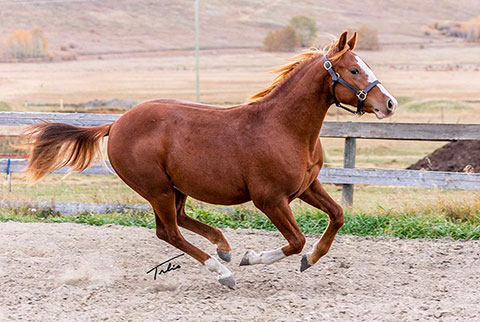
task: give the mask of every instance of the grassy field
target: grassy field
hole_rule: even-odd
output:
[[[415,209],[410,212],[403,212],[383,210],[375,214],[348,210],[345,215],[345,224],[338,233],[365,236],[389,236],[409,238],[437,238],[450,237],[456,239],[480,239],[480,202],[470,206],[460,205],[443,205],[441,212],[437,212],[440,207],[426,208],[421,212]],[[26,209],[17,209],[9,211],[0,211],[0,221],[43,222],[70,222],[94,225],[116,224],[128,226],[139,226],[151,228],[155,227],[154,214],[150,211],[142,211],[106,214],[95,214],[85,213],[74,216],[59,216],[49,211],[33,211]],[[187,213],[192,217],[220,228],[248,228],[270,230],[276,229],[266,216],[254,210],[246,208],[234,208],[227,213],[211,208],[199,208],[190,202],[187,207]],[[295,208],[295,217],[300,228],[305,234],[319,234],[323,232],[328,222],[328,217],[319,211],[297,204]]]
[[[76,61],[49,63],[0,63],[1,85],[0,111],[63,111],[86,112],[80,104],[95,99],[130,99],[140,102],[158,97],[195,101],[195,60],[192,50],[157,50],[168,48],[188,48],[192,31],[189,26],[177,31],[175,39],[159,36],[170,32],[169,21],[176,23],[193,13],[170,0],[165,8],[176,13],[154,22],[149,28],[135,22],[151,14],[148,3],[141,2],[132,9],[124,0],[112,10],[101,10],[89,2],[60,6],[58,16],[44,32],[52,39],[52,49],[73,43],[80,58]],[[348,22],[326,25],[332,13],[324,7],[301,1],[296,6],[300,13],[314,14],[320,29],[336,32],[368,20],[378,29],[382,51],[358,51],[389,91],[401,102],[397,114],[384,122],[479,123],[480,101],[480,46],[425,33],[426,25],[439,19],[467,19],[471,10],[455,10],[459,8],[472,8],[473,2],[423,4],[397,1],[383,12],[388,16],[378,19],[376,10],[367,10],[360,15],[352,13],[349,3],[342,4],[334,14]],[[284,63],[294,53],[267,53],[254,48],[259,47],[266,31],[281,26],[290,16],[291,4],[280,4],[269,10],[258,10],[250,3],[240,11],[232,4],[200,9],[208,11],[202,25],[202,45],[218,48],[201,50],[200,59],[201,102],[224,106],[242,104],[252,94],[269,84],[273,77],[268,71]],[[480,196],[479,192],[420,188],[378,187],[356,185],[354,207],[348,210],[347,223],[341,233],[392,235],[408,237],[431,237],[478,238],[478,212]],[[73,175],[61,181],[60,175],[50,175],[35,186],[28,186],[22,174],[13,174],[13,192],[8,192],[7,182],[3,180],[0,189],[0,200],[35,201],[62,201],[120,203],[141,203],[146,202],[115,176]],[[440,142],[357,140],[357,167],[403,169],[445,144]],[[238,227],[271,228],[263,216],[257,215],[251,203],[233,208],[233,217],[220,213],[210,206],[190,200],[190,214],[221,226]],[[60,218],[52,216],[40,220],[37,214],[2,212],[2,220],[23,220],[72,221],[98,224],[111,222],[124,224],[152,225],[151,213],[96,215],[84,215],[77,218]],[[318,233],[323,229],[326,217],[299,202],[293,202],[293,208],[304,230],[309,233]],[[342,166],[344,141],[340,139],[322,139],[330,167]],[[357,118],[332,106],[327,116],[328,121],[377,121],[372,114]],[[18,25],[18,9],[12,5],[4,7],[6,20],[0,31],[7,32]],[[43,20],[53,11],[50,4],[29,9],[31,21]],[[16,140],[0,138],[0,153],[20,153],[10,146]],[[210,19],[229,16],[232,24],[219,29]],[[326,185],[328,192],[339,202],[341,197],[340,186]],[[0,127],[0,134],[19,134],[20,128]],[[78,15],[82,6],[96,14],[85,17]],[[130,10],[141,10],[128,19],[117,19]],[[102,26],[95,29],[84,25]],[[59,105],[61,99],[64,105],[62,110]]]
[[[37,184],[29,186],[22,174],[15,174],[13,178],[13,191],[8,193],[8,186],[5,180],[0,188],[0,200],[25,201],[25,202],[36,201],[119,203],[146,203],[146,201],[133,191],[117,177],[113,175],[72,175],[62,180],[62,175],[49,175]],[[438,212],[449,205],[454,208],[460,205],[474,205],[480,202],[480,193],[469,191],[426,188],[398,187],[381,187],[356,185],[354,206],[352,211],[369,213],[374,214],[385,211],[396,211],[400,213],[413,213],[416,209],[421,212],[428,208],[433,214],[435,207],[439,207]],[[327,184],[326,189],[338,203],[341,199],[341,186]],[[252,204],[248,203],[236,208],[241,209],[255,210]],[[208,205],[192,200],[192,205],[210,209]],[[296,200],[293,204],[293,208],[305,206],[302,202]]]

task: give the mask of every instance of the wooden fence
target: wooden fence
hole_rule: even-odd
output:
[[[325,122],[320,133],[320,137],[339,138],[345,138],[344,168],[323,168],[319,175],[320,182],[339,184],[343,184],[342,201],[343,205],[353,205],[353,184],[396,186],[412,186],[480,190],[480,174],[431,171],[401,170],[355,169],[356,139],[418,140],[423,141],[441,141],[480,140],[480,125],[472,124],[438,124],[416,123],[344,122]],[[120,115],[116,114],[60,113],[34,113],[0,112],[0,126],[20,126],[32,124],[41,120],[60,122],[81,126],[94,126],[114,122]],[[84,170],[85,174],[105,174],[114,173],[112,169],[107,169],[103,166],[96,165]],[[10,162],[10,172],[22,172],[26,165],[26,159],[15,159]],[[6,173],[8,163],[6,159],[0,159],[0,172]],[[59,169],[56,173],[65,173],[68,169]]]

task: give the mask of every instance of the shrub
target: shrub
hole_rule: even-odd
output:
[[[445,23],[435,22],[431,27],[437,30],[442,34],[447,36],[463,38],[467,40],[472,42],[480,40],[480,16],[463,22],[443,22]]]
[[[21,60],[31,58],[43,58],[48,57],[48,42],[43,33],[42,29],[36,27],[32,30],[28,30],[18,29],[11,32],[5,39],[3,48],[5,57],[12,59],[19,59]]]
[[[312,45],[314,40],[316,39],[317,29],[315,20],[302,15],[298,15],[290,18],[290,26],[295,30],[300,46],[304,47],[308,47]]]
[[[364,25],[363,25],[358,28],[357,33],[358,40],[357,43],[356,48],[362,50],[379,50],[380,48],[378,38],[377,31]],[[352,33],[356,30],[348,30]]]
[[[263,47],[265,51],[292,51],[299,45],[299,41],[296,33],[293,27],[289,26],[281,29],[274,32],[269,32],[264,40],[264,47]]]
[[[465,37],[467,41],[476,41],[480,40],[480,16],[476,17],[478,18],[474,18],[460,24],[460,30],[464,33],[464,37]]]

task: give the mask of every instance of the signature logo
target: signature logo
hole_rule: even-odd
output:
[[[157,276],[158,275],[165,274],[171,271],[176,270],[181,268],[181,266],[179,265],[172,264],[171,261],[175,259],[184,255],[183,253],[179,255],[178,255],[167,260],[159,264],[148,271],[147,270],[147,274],[154,272],[154,280],[156,280]],[[168,264],[165,268],[159,268],[163,265]]]

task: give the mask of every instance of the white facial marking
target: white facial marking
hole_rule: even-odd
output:
[[[393,101],[396,106],[398,105],[398,103],[396,99],[388,92],[382,84],[378,84],[377,86],[383,94],[387,96]]]
[[[358,64],[363,71],[364,71],[367,76],[367,79],[370,83],[376,80],[378,80],[377,79],[373,72],[359,56],[355,55],[355,59],[356,59]],[[388,92],[382,84],[378,84],[377,86],[383,94],[389,97],[395,104],[396,105],[398,105],[398,103],[394,97]]]
[[[278,248],[278,249],[270,251],[262,251],[262,252],[258,254],[253,251],[249,251],[248,255],[249,263],[252,264],[271,264],[277,261],[286,257],[281,248]]]
[[[363,71],[364,71],[368,78],[367,79],[369,83],[373,82],[377,79],[373,72],[359,56],[355,56],[355,60],[356,59],[358,64]]]
[[[204,264],[209,271],[213,271],[218,273],[218,279],[223,279],[232,276],[232,273],[215,258],[214,257],[210,257]]]

